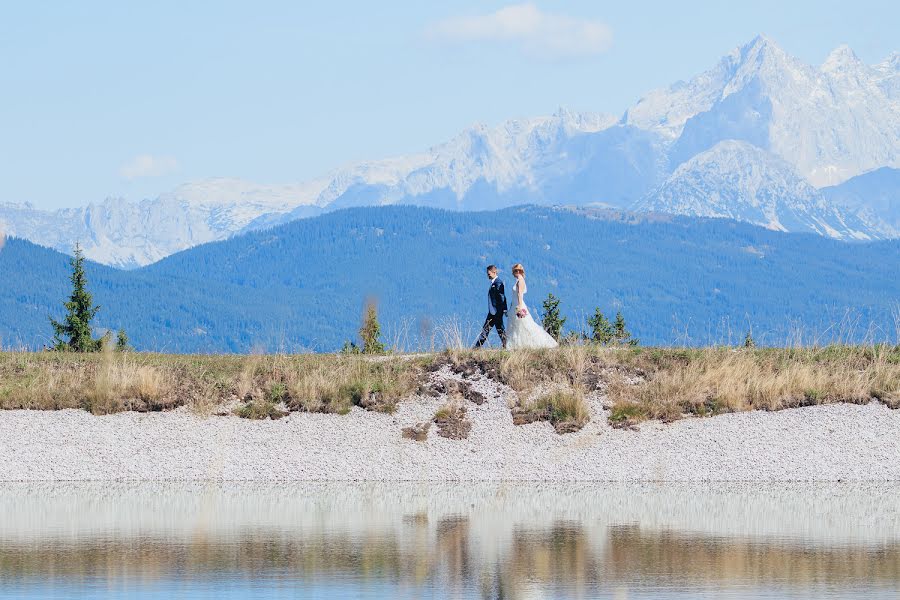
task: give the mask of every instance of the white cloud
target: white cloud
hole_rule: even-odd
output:
[[[603,22],[544,12],[531,2],[507,6],[487,15],[455,17],[443,20],[433,24],[426,29],[426,35],[432,39],[459,43],[470,42],[499,42],[516,44],[527,53],[547,58],[567,58],[600,54],[606,51],[612,43],[612,29]]]
[[[144,154],[137,156],[121,167],[119,172],[121,177],[129,180],[148,177],[159,177],[173,172],[177,167],[177,162],[175,158],[170,156],[156,156]]]

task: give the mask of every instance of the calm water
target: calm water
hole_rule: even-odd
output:
[[[897,598],[900,593],[900,487],[893,485],[551,485],[329,484],[325,485],[169,484],[0,484],[0,598],[429,598]]]

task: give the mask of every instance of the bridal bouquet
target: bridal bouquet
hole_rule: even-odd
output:
[[[524,318],[528,313],[527,309],[523,307],[516,310],[516,314],[517,318]]]

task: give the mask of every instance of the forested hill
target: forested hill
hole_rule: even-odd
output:
[[[473,336],[487,308],[485,264],[499,264],[507,281],[509,264],[522,261],[528,270],[529,302],[535,313],[549,291],[560,297],[568,327],[581,327],[587,314],[598,306],[607,313],[623,312],[634,334],[651,344],[737,341],[751,323],[758,341],[782,344],[798,329],[810,336],[840,322],[849,309],[855,326],[826,332],[862,336],[871,323],[894,336],[891,308],[900,300],[900,241],[848,244],[810,235],[785,234],[727,220],[620,215],[528,207],[491,212],[463,213],[411,207],[348,209],[184,251],[143,269],[125,272],[89,263],[88,276],[101,310],[96,324],[114,329],[125,326],[138,349],[183,352],[275,350],[332,350],[354,336],[366,298],[378,300],[387,341],[399,338],[412,345],[418,336],[458,321],[466,337]],[[59,315],[68,284],[67,256],[11,238],[0,253],[0,341],[5,346],[39,347],[51,338],[47,314]]]

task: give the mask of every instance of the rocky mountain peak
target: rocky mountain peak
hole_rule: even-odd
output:
[[[836,48],[819,68],[793,58],[768,36],[761,35],[729,52],[711,68],[689,79],[649,92],[617,119],[606,115],[559,109],[550,116],[512,119],[498,125],[476,124],[445,142],[415,154],[355,163],[306,182],[266,185],[226,177],[190,182],[158,197],[137,202],[113,199],[88,207],[51,211],[0,203],[0,222],[7,233],[68,252],[75,240],[83,240],[88,258],[121,266],[140,266],[191,246],[339,208],[391,204],[411,204],[461,210],[485,210],[521,204],[603,204],[624,209],[641,200],[673,212],[725,216],[792,231],[810,231],[841,238],[875,237],[847,211],[833,211],[816,187],[835,185],[878,167],[900,167],[900,53],[872,67],[865,66],[848,46]],[[647,194],[666,183],[650,201]]]

